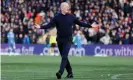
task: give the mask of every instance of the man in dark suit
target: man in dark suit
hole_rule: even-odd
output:
[[[73,75],[72,68],[68,59],[68,54],[71,46],[72,38],[72,26],[73,24],[77,24],[84,27],[91,27],[91,25],[89,24],[84,23],[79,21],[74,15],[68,13],[68,12],[70,8],[69,4],[67,2],[63,2],[63,4],[62,2],[60,6],[61,12],[62,13],[57,14],[52,20],[51,22],[46,25],[41,25],[41,26],[37,24],[34,26],[37,28],[46,29],[56,26],[57,32],[57,42],[60,53],[62,59],[61,60],[60,68],[58,72],[56,73],[57,79],[61,79],[61,75],[63,74],[65,67],[66,69],[68,73],[69,74],[65,77],[68,78],[73,78]]]

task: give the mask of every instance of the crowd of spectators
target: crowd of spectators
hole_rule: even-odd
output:
[[[16,43],[20,44],[25,43],[23,44],[36,44],[39,37],[46,33],[48,30],[35,29],[34,25],[36,23],[40,24],[45,23],[47,24],[54,16],[56,14],[60,12],[60,8],[59,7],[61,2],[66,1],[70,2],[71,8],[70,13],[74,14],[79,20],[88,23],[92,24],[93,22],[97,22],[99,25],[99,29],[95,35],[90,35],[93,33],[90,33],[88,28],[83,28],[82,26],[74,25],[73,28],[73,36],[80,35],[84,38],[81,43],[86,44],[133,44],[133,0],[2,0],[1,3],[1,25],[1,39],[2,43],[7,43],[7,34],[11,28],[14,30]],[[28,43],[26,41],[24,40],[28,40]]]

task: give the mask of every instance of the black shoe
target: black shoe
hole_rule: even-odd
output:
[[[73,78],[73,74],[69,74],[64,78],[69,78],[69,79]]]
[[[61,74],[58,72],[56,73],[57,79],[61,79]]]

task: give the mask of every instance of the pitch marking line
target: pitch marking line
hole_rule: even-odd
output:
[[[122,75],[124,75],[133,74],[133,73],[130,73],[126,74],[117,74],[112,76],[111,79],[120,79],[118,77]]]

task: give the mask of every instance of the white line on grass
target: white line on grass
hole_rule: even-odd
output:
[[[110,78],[113,79],[118,79],[119,76],[123,74],[117,74],[115,75],[114,75]]]
[[[111,79],[118,79],[116,80],[120,79],[118,77],[122,75],[124,75],[133,74],[133,73],[128,73],[126,74],[116,74],[112,76],[111,75]]]

